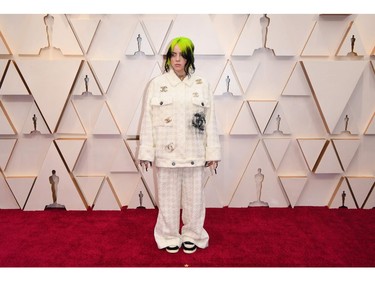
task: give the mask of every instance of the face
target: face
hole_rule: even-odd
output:
[[[171,60],[171,66],[177,75],[181,76],[185,76],[186,74],[184,68],[186,64],[187,60],[184,58],[183,57],[180,49],[178,45],[175,45],[175,46],[172,53]]]

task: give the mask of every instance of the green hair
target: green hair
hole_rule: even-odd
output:
[[[187,61],[185,67],[185,72],[188,76],[193,73],[194,73],[195,69],[194,60],[194,48],[195,48],[193,43],[189,38],[185,37],[177,37],[172,40],[170,44],[166,55],[165,70],[167,72],[170,70],[171,66],[171,59],[174,47],[178,45],[181,51],[182,57],[186,59]]]

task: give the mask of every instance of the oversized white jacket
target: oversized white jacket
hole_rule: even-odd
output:
[[[154,162],[157,167],[185,167],[204,166],[206,161],[217,161],[221,160],[221,149],[219,137],[217,129],[213,98],[208,82],[195,74],[188,77],[187,75],[182,82],[172,70],[151,80],[146,93],[140,135],[140,143],[138,159]]]

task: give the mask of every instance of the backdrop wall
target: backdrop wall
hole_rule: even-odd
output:
[[[139,167],[136,157],[143,96],[149,80],[163,72],[163,55],[171,39],[177,36],[188,36],[195,42],[197,72],[209,79],[215,102],[221,137],[223,157],[216,175],[207,170],[206,199],[208,207],[246,207],[257,198],[254,176],[260,167],[264,176],[261,199],[269,203],[270,207],[323,206],[334,208],[341,206],[345,191],[345,205],[351,208],[373,208],[375,204],[375,72],[375,15],[337,15],[293,14],[249,15],[245,14],[223,15],[124,15],[40,15],[36,14],[6,15],[0,17],[0,209],[43,210],[52,200],[50,178],[53,169],[59,177],[57,200],[69,210],[119,210],[124,207],[135,208],[141,205],[153,209],[157,204],[154,168],[146,172]]]

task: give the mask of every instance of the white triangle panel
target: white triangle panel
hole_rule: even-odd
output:
[[[360,140],[358,139],[333,139],[332,142],[337,153],[344,170],[345,171],[347,170],[354,156],[357,151],[360,144]]]
[[[6,167],[14,148],[17,141],[17,139],[0,139],[0,148],[1,146],[0,153],[0,169],[4,171]]]
[[[276,170],[278,169],[289,146],[291,141],[291,139],[285,138],[270,138],[266,139],[262,139],[266,147],[271,159],[274,166]]]
[[[278,103],[265,130],[264,129],[264,134],[271,135],[279,135],[277,136],[284,135],[289,135],[292,133],[291,132],[286,116],[283,111],[280,105],[280,103]]]
[[[149,41],[144,29],[142,25],[139,21],[135,29],[131,38],[128,46],[125,52],[126,55],[131,56],[139,54],[137,53],[138,52],[143,52],[141,54],[151,56],[155,54],[150,42]]]
[[[140,135],[141,123],[140,121],[142,117],[142,111],[144,103],[143,96],[142,98],[138,104],[136,111],[133,116],[133,118],[126,132],[126,135],[129,136],[138,136]]]
[[[92,133],[95,134],[121,134],[117,125],[109,108],[108,109],[108,104],[105,102],[100,112],[96,123],[93,129]]]
[[[260,67],[262,61],[258,60],[244,60],[234,59],[230,62],[232,62],[233,67],[235,70],[237,78],[239,83],[242,88],[242,92],[245,94],[256,73]]]
[[[347,23],[341,20],[330,19],[326,20],[321,16],[316,23],[310,35],[302,52],[302,56],[327,56],[334,55],[338,47],[347,28]]]
[[[34,177],[9,177],[8,176],[7,181],[21,209],[24,207],[28,196],[34,183],[36,178]]]
[[[2,171],[0,171],[0,209],[20,209],[20,207],[17,202],[16,199],[12,193],[10,188],[8,184],[4,178]]]
[[[234,97],[226,95],[216,96],[214,98],[217,125],[220,136],[221,135],[229,134],[236,120],[237,116],[241,110],[243,103],[242,97]],[[252,117],[249,114],[247,117],[248,118]],[[246,115],[246,111],[245,113],[244,115]]]
[[[190,38],[195,46],[194,55],[223,55],[225,54],[224,50],[216,33],[217,33],[211,20],[210,15],[206,14],[200,14],[192,15],[184,14],[180,14],[176,16],[169,34],[162,48],[162,53],[165,54],[170,43],[175,37],[180,37],[182,33],[184,37]]]
[[[10,119],[8,115],[5,111],[5,109],[0,100],[0,134],[3,135],[13,135],[17,133],[15,128]]]
[[[249,104],[257,123],[259,128],[260,132],[263,133],[268,124],[273,113],[278,103],[278,101],[248,101]]]
[[[371,189],[374,185],[375,181],[375,177],[347,177],[348,181],[353,192],[359,208],[363,208],[366,199]]]
[[[289,205],[277,177],[272,164],[269,160],[266,150],[262,144],[258,144],[238,185],[232,197],[229,207],[247,207],[251,201],[257,201],[257,194],[255,178],[259,168],[261,169],[261,173],[264,175],[264,179],[262,183],[262,188],[260,200],[268,203],[270,207],[286,207]]]
[[[221,76],[214,92],[214,96],[226,94],[237,96],[241,96],[243,93],[236,74],[233,67],[232,63],[228,60],[224,70]]]
[[[25,210],[44,210],[46,205],[53,203],[52,193],[49,178],[52,174],[52,170],[56,170],[56,174],[59,178],[59,182],[57,186],[57,203],[65,205],[66,210],[86,210],[85,206],[70,175],[58,153],[53,141],[50,146],[41,169],[38,174],[37,178],[29,198],[25,206]]]
[[[325,146],[327,141],[324,139],[297,139],[298,143],[303,155],[306,162],[311,172],[312,171],[313,171],[315,165],[322,151],[324,146]]]
[[[258,129],[248,103],[248,102],[244,101],[242,105],[240,110],[230,131],[230,135],[258,135]]]
[[[88,206],[92,207],[99,191],[99,190],[102,185],[104,181],[104,176],[77,176],[75,177],[86,201],[88,205]]]
[[[86,139],[56,139],[55,141],[65,161],[68,166],[70,171],[73,171],[76,163],[84,145]]]
[[[364,69],[366,62],[362,61],[304,61],[303,63],[311,82],[318,107],[320,108],[323,115],[322,117],[326,123],[328,131],[332,132],[336,125],[353,92]]]
[[[262,47],[262,29],[260,24],[260,20],[263,15],[249,15],[249,16],[241,33],[232,53],[232,56],[250,56],[253,54],[254,50]]]
[[[80,47],[71,27],[65,15],[61,14],[53,14],[54,20],[52,31],[53,39],[51,43],[52,47],[60,49],[63,55],[82,55],[83,53]]]
[[[270,48],[274,51],[276,56],[295,56],[301,53],[309,34],[313,28],[314,24],[314,18],[317,16],[313,14],[273,14],[268,16],[270,19],[270,23],[268,29],[267,39],[267,43],[266,47]]]
[[[297,205],[298,205],[298,200],[307,182],[307,177],[287,177],[279,176],[280,180],[288,197],[290,203],[293,208]]]
[[[362,42],[361,36],[358,30],[355,22],[353,22],[353,23],[350,27],[346,36],[343,40],[343,43],[338,50],[336,55],[339,56],[347,56],[350,51],[351,53],[352,49],[352,38],[354,35],[354,45],[353,52],[357,53],[358,56],[361,56],[366,55],[366,51],[364,46]]]
[[[128,150],[126,144],[122,143],[119,148],[116,154],[110,170],[112,172],[138,172],[138,171],[132,158]]]
[[[91,70],[90,66],[88,65],[87,61],[84,61],[80,70],[79,75],[78,75],[73,88],[72,95],[79,95],[77,96],[83,95],[86,91],[86,84],[85,79],[87,75],[87,79],[88,77],[87,86],[88,92],[89,92],[93,95],[98,96],[102,95],[100,88],[97,83],[94,75]]]
[[[332,142],[330,142],[327,147],[315,171],[315,173],[319,174],[322,173],[342,173],[343,171],[339,162],[339,160],[332,144]]]
[[[79,41],[85,53],[87,53],[97,30],[101,21],[100,19],[92,18],[71,18],[69,19],[72,24],[74,30],[77,35]]]
[[[170,29],[172,22],[172,20],[168,18],[169,19],[164,19],[158,18],[160,19],[143,19],[143,22],[146,30],[154,47],[155,47],[156,53],[160,54],[163,50],[161,48],[168,31]]]
[[[283,96],[310,96],[311,94],[311,90],[308,84],[308,82],[304,73],[300,62],[297,62],[294,67],[290,77],[282,93]]]
[[[349,101],[346,107],[342,113],[340,118],[339,118],[338,122],[333,130],[331,134],[357,135],[359,134],[358,123],[358,113],[354,112],[354,111],[351,106],[351,101]],[[346,127],[346,132],[345,130]]]
[[[104,180],[94,203],[93,210],[121,210],[121,205],[120,207],[119,203],[116,198],[116,195],[110,184],[108,180]]]
[[[40,132],[42,134],[50,134],[50,132],[42,116],[35,103],[33,103],[31,107],[25,123],[22,129],[22,133],[26,134],[30,134],[34,129],[34,118],[36,118],[36,130]]]
[[[107,93],[113,78],[118,67],[120,62],[119,60],[90,60],[89,63],[91,65],[92,69],[93,72],[96,77],[99,84],[103,92],[103,93]]]
[[[29,95],[29,93],[16,68],[14,64],[14,61],[10,61],[7,71],[1,86],[0,90],[0,94],[3,95]]]
[[[56,132],[62,134],[68,134],[85,135],[86,133],[82,123],[73,104],[71,100],[70,100],[67,104],[60,119],[56,129]]]
[[[133,195],[141,180],[141,177],[139,173],[111,173],[109,176],[109,180],[110,180],[115,191],[121,203],[121,206],[129,206],[129,203]]]
[[[153,209],[154,207],[151,200],[149,195],[142,181],[140,181],[139,180],[138,185],[133,193],[128,206],[129,209],[133,209],[139,207],[141,202],[140,202],[142,199],[142,206],[145,207],[147,208],[145,209]]]
[[[25,122],[32,122],[28,117],[31,108],[34,104],[33,96],[29,95],[27,96],[16,96],[18,97],[10,96],[2,96],[0,104],[2,103],[9,117],[17,132],[21,132]]]
[[[98,119],[98,117],[103,107],[105,102],[102,96],[85,96],[87,97],[79,96],[74,96],[74,99],[71,100],[75,108],[81,122],[84,127],[84,129],[87,134],[91,134],[94,127]]]
[[[55,128],[63,109],[69,94],[81,61],[72,59],[73,60],[19,60],[17,63],[35,100],[44,116],[51,131],[55,131]],[[49,81],[49,83],[45,83],[45,81]]]
[[[349,185],[345,179],[346,178],[342,178],[340,181],[333,194],[328,205],[329,208],[334,209],[338,208],[342,206],[344,200],[344,206],[345,206],[350,209],[357,209],[354,199],[350,191]]]

